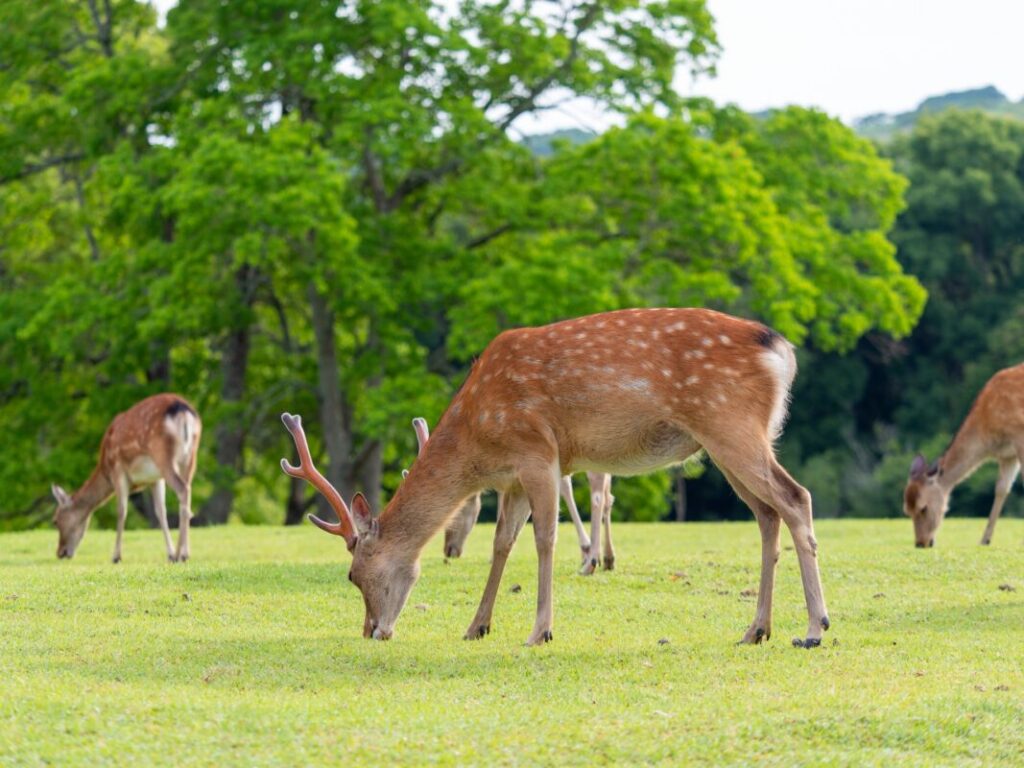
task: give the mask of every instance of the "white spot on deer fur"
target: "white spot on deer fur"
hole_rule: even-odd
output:
[[[714,367],[713,363],[709,362],[703,364],[704,369],[710,370],[714,368]]]
[[[726,395],[722,393],[718,393],[717,396],[717,400],[721,403],[726,403],[727,399]]]
[[[653,330],[655,331],[652,331],[652,337],[654,340],[658,340],[660,338],[660,334],[661,332],[657,330]]]
[[[665,330],[668,333],[672,333],[686,329],[686,322],[677,322],[667,327]]]
[[[691,404],[696,406],[700,406],[702,402],[700,398],[698,397],[691,397],[687,399]]]
[[[726,335],[723,334],[718,336],[721,343],[727,345],[731,343],[731,339]]]
[[[699,377],[695,375],[691,375],[685,380],[685,384],[688,386],[696,385],[699,381]]]
[[[621,388],[631,391],[642,392],[649,392],[651,388],[650,382],[646,379],[642,378],[624,378],[620,384]]]
[[[692,354],[694,359],[702,359],[706,357],[706,353],[702,350],[698,349],[699,350],[694,350]]]
[[[662,368],[661,371],[662,375],[666,378],[670,378],[671,377],[671,373],[670,369],[666,368]]]
[[[709,347],[713,346],[713,340],[709,337],[704,337],[701,342],[705,347]]]
[[[488,413],[486,410],[482,410],[478,418],[479,423],[483,424],[487,419],[488,417]]]
[[[679,397],[674,395],[671,397],[671,401],[676,404],[680,403],[679,402]]]
[[[487,373],[483,375],[482,379],[484,382],[488,382],[492,377],[492,373]]]
[[[526,376],[518,373],[510,373],[509,378],[513,381],[518,383],[522,383],[527,380]]]

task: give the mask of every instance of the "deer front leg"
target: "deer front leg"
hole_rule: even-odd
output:
[[[572,476],[566,475],[560,479],[560,494],[565,503],[568,510],[576,531],[581,552],[582,563],[585,563],[590,550],[590,541],[587,535],[584,527],[574,498],[571,477]]]
[[[590,547],[585,556],[583,565],[580,571],[580,575],[592,575],[597,568],[599,562],[601,539],[601,529],[605,506],[605,491],[602,474],[597,473],[587,473],[591,494],[591,522]]]
[[[127,515],[130,490],[127,477],[123,476],[117,478],[115,485],[115,489],[117,505],[117,522],[115,548],[112,558],[112,562],[116,564],[121,562],[122,558],[122,542],[124,529]]]
[[[484,592],[476,614],[463,638],[469,640],[482,638],[490,632],[493,610],[505,566],[510,553],[524,524],[530,513],[529,504],[521,488],[501,494],[499,501],[499,511],[493,547],[491,566]]]
[[[525,643],[529,646],[542,644],[553,640],[553,572],[554,552],[557,536],[559,467],[553,466],[522,473],[520,480],[527,494],[532,510],[535,541],[538,557],[538,582],[537,611],[534,629]]]
[[[999,461],[999,475],[996,483],[993,504],[983,536],[981,540],[981,545],[990,545],[996,523],[1000,515],[1006,499],[1020,470],[1020,462],[1015,459]]]
[[[164,480],[159,480],[153,485],[152,490],[154,505],[154,510],[162,531],[168,560],[173,563],[176,559],[176,554],[172,540],[167,519],[166,500],[166,484]]]

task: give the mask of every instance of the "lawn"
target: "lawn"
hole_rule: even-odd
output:
[[[832,625],[821,649],[806,651],[789,645],[807,626],[795,554],[787,545],[779,562],[773,637],[765,646],[735,646],[753,614],[761,551],[755,524],[617,525],[618,570],[579,578],[573,531],[562,527],[556,569],[555,642],[542,648],[523,648],[533,620],[536,562],[530,531],[525,531],[509,564],[490,635],[482,641],[462,641],[487,574],[492,526],[474,530],[464,559],[444,564],[437,539],[426,550],[422,575],[390,643],[362,640],[362,603],[345,578],[349,557],[340,541],[306,526],[295,529],[238,526],[193,532],[191,563],[167,565],[157,531],[129,531],[122,565],[111,565],[112,532],[91,530],[73,562],[55,559],[55,531],[0,535],[0,765],[172,764],[177,765],[659,763],[663,764],[982,765],[1024,762],[1024,521],[1002,520],[991,548],[977,546],[984,520],[947,520],[934,550],[914,550],[908,520],[818,522],[822,574]]]

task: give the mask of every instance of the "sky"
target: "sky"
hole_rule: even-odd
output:
[[[680,73],[678,88],[686,94],[708,96],[720,103],[732,102],[751,112],[791,104],[817,107],[848,122],[870,113],[911,111],[924,97],[993,84],[1014,101],[1024,98],[1024,0],[772,0],[707,0],[722,47],[717,77],[693,79]],[[536,133],[570,126],[601,130],[614,120],[580,99],[534,119],[517,122],[516,126],[522,133]],[[172,6],[175,0],[153,0],[161,12]]]

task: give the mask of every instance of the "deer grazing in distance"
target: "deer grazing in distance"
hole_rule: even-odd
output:
[[[560,494],[569,512],[577,534],[582,555],[581,575],[592,575],[596,569],[600,552],[600,537],[602,524],[605,532],[604,566],[606,570],[613,570],[615,558],[610,529],[610,515],[614,498],[610,492],[611,475],[603,473],[587,473],[591,492],[591,507],[592,535],[588,537],[573,495],[571,476],[562,476],[560,483]],[[481,507],[480,495],[477,494],[464,504],[444,528],[444,558],[460,558],[468,537],[478,519]],[[412,420],[418,443],[418,453],[421,453],[429,437],[429,428],[425,419],[418,417]],[[403,477],[408,476],[405,470]]]
[[[664,308],[623,310],[501,333],[483,352],[403,482],[380,515],[374,517],[364,496],[356,494],[350,509],[313,464],[299,417],[281,416],[298,448],[300,467],[281,461],[285,473],[308,480],[327,497],[339,519],[334,524],[309,516],[324,531],[342,537],[353,557],[349,578],[361,591],[365,604],[364,636],[388,640],[420,571],[419,556],[429,540],[473,496],[490,487],[499,491],[502,505],[495,534],[494,555],[482,603],[465,636],[480,637],[489,632],[493,605],[508,554],[530,513],[538,556],[538,591],[535,623],[526,643],[537,645],[553,638],[553,554],[557,530],[559,478],[582,470],[631,476],[678,464],[703,447],[757,517],[762,537],[761,581],[756,613],[741,642],[758,643],[771,635],[771,609],[781,521],[789,527],[799,561],[809,619],[807,634],[793,645],[817,647],[829,623],[818,571],[810,495],[777,462],[772,445],[784,421],[797,362],[791,343],[764,325],[709,310]]]
[[[913,461],[904,494],[904,511],[913,521],[916,547],[933,547],[937,533],[948,508],[949,496],[953,488],[968,477],[985,461],[996,460],[999,470],[992,507],[980,544],[990,544],[997,521],[1024,459],[1024,363],[998,372],[984,385],[946,452],[930,465],[923,455],[918,454]]]
[[[118,510],[117,529],[113,563],[121,562],[123,533],[130,493],[152,485],[155,513],[163,531],[168,561],[183,562],[189,559],[189,522],[191,515],[191,487],[201,433],[201,421],[194,408],[183,398],[174,394],[165,393],[148,397],[114,418],[101,440],[99,460],[89,479],[72,495],[56,484],[50,487],[58,505],[54,518],[59,534],[57,553],[58,558],[72,558],[82,539],[93,511],[116,494]],[[173,546],[166,514],[166,486],[170,486],[179,499],[179,533],[177,551]]]

